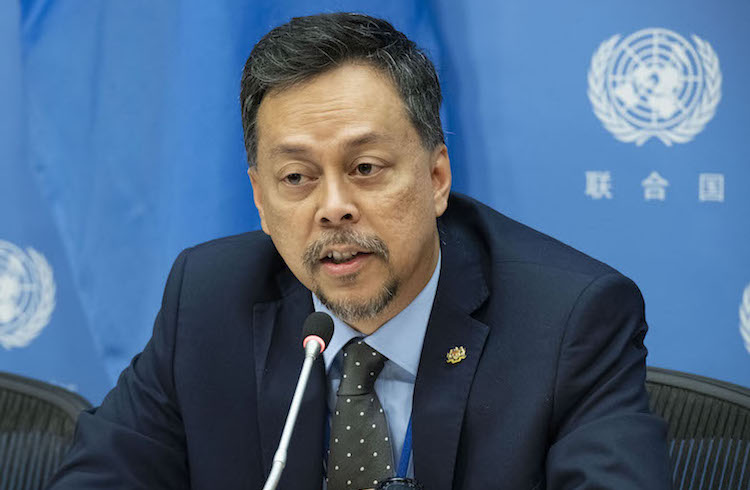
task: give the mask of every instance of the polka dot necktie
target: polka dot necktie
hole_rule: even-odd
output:
[[[330,451],[328,461],[328,490],[354,490],[375,488],[382,479],[394,476],[392,449],[385,415],[374,388],[375,381],[388,359],[359,339],[353,339],[343,349],[343,371],[331,424]]]

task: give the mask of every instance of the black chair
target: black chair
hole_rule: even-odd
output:
[[[705,377],[658,368],[648,367],[646,385],[649,392],[651,410],[665,419],[669,423],[668,445],[673,472],[672,476],[674,489],[750,489],[750,389]]]
[[[9,373],[0,373],[0,490],[33,490],[42,489],[59,466],[71,443],[78,414],[83,410],[91,407],[90,403],[81,396],[56,386]]]

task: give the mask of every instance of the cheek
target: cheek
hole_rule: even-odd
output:
[[[410,253],[416,253],[423,245],[426,236],[431,236],[435,225],[434,205],[431,191],[422,182],[414,181],[407,185],[378,199],[375,204],[375,213],[376,219],[380,220],[379,228],[386,234],[386,242]],[[391,253],[397,253],[393,249]]]
[[[276,206],[267,206],[264,211],[266,223],[273,241],[277,249],[287,263],[292,264],[299,262],[305,245],[306,230],[308,229],[309,225],[306,221],[304,210],[299,206],[282,207]]]
[[[416,161],[402,169],[391,177],[383,187],[376,189],[373,198],[376,204],[382,208],[393,210],[392,216],[406,218],[411,214],[422,214],[427,207],[433,207],[431,182],[427,173],[410,166],[413,165],[420,166],[424,163]]]

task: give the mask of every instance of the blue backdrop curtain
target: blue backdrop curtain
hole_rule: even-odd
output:
[[[183,1],[74,2],[43,0],[8,1],[0,3],[0,344],[0,368],[70,387],[97,403],[148,339],[170,263],[181,249],[202,241],[259,227],[246,171],[238,104],[240,70],[254,43],[268,30],[294,16],[327,11],[359,11],[386,18],[425,48],[437,65],[445,96],[443,116],[454,174],[454,187],[621,270],[639,283],[647,304],[649,363],[750,385],[750,323],[750,226],[749,101],[750,71],[745,51],[750,42],[750,4],[741,0],[662,2],[447,1]]]

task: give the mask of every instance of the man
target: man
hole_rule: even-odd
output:
[[[335,335],[311,377],[279,488],[370,488],[395,475],[413,477],[428,490],[507,488],[513,489],[574,488],[655,489],[669,487],[664,424],[649,413],[645,388],[645,324],[641,296],[634,284],[612,269],[467,198],[450,194],[451,173],[439,119],[440,89],[433,65],[413,43],[385,21],[358,14],[328,14],[296,19],[271,31],[255,46],[243,73],[241,100],[250,177],[263,231],[218,240],[183,251],[172,269],[151,341],[132,363],[99,408],[81,416],[73,448],[53,488],[261,488],[269,471],[302,360],[301,324],[313,309],[332,313],[336,324]]]

